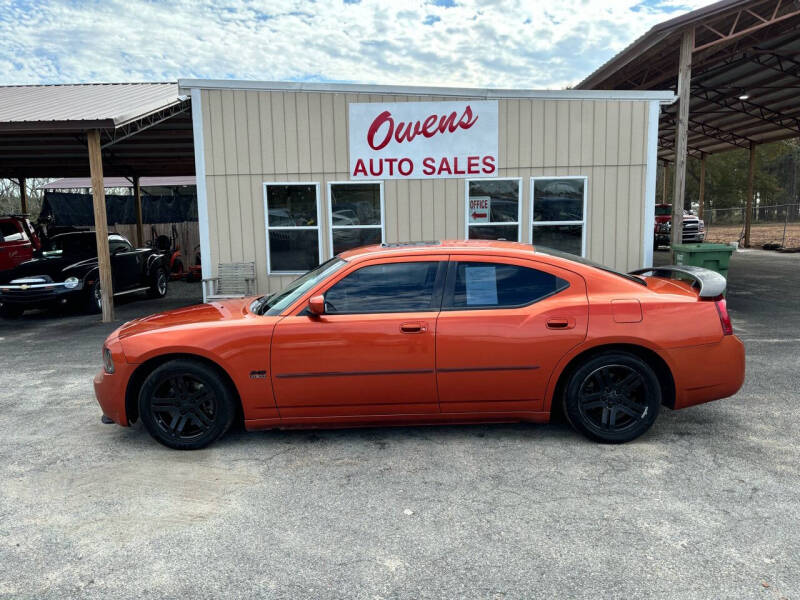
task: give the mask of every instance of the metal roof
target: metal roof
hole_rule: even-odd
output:
[[[88,84],[0,86],[0,131],[16,130],[42,126],[75,128],[77,126],[89,129],[121,126],[153,112],[181,103],[177,83],[164,83],[104,83]]]
[[[583,89],[609,89],[632,90],[672,89],[676,88],[680,40],[687,27],[695,28],[695,41],[693,50],[688,151],[695,156],[800,136],[800,111],[796,99],[800,86],[800,3],[796,0],[724,0],[657,25],[582,81],[577,87]],[[659,136],[659,158],[674,161],[674,132],[678,106],[662,108]]]
[[[140,177],[140,187],[163,187],[192,186],[196,185],[196,178],[193,176],[168,176],[164,177]],[[39,189],[48,190],[73,189],[91,188],[91,177],[84,177],[80,178],[61,178],[38,187]],[[133,187],[132,181],[125,177],[104,177],[104,184],[106,188],[129,188]]]
[[[557,99],[648,100],[667,102],[674,102],[674,96],[670,91],[610,90],[542,90],[483,88],[467,88],[334,83],[231,80],[188,79],[180,79],[178,83],[181,90],[187,92],[192,89],[226,89],[272,91],[313,92],[423,96],[441,96],[458,98],[505,99],[522,99],[526,98]]]
[[[89,174],[86,134],[88,130],[99,130],[103,149],[104,174],[108,176],[134,176],[193,175],[195,168],[190,98],[180,95],[177,82],[163,83],[130,83],[0,86],[0,177],[60,177],[85,176]]]

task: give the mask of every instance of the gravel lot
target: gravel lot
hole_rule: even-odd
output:
[[[120,323],[101,325],[97,317],[30,315],[17,322],[0,322],[0,598],[210,598],[214,597],[335,598],[796,598],[800,592],[800,413],[798,390],[800,256],[747,251],[736,254],[731,265],[729,303],[735,326],[748,348],[748,376],[737,397],[679,412],[664,411],[650,433],[633,443],[617,447],[592,444],[562,425],[431,427],[303,432],[234,433],[205,451],[184,454],[158,446],[142,429],[102,425],[90,382],[100,365],[100,342]],[[200,287],[179,283],[163,301],[130,300],[116,310],[120,320],[192,302]]]

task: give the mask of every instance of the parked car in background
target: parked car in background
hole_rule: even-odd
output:
[[[42,244],[40,237],[27,217],[20,215],[0,216],[0,274],[15,267],[19,264],[32,258],[34,254],[41,250]]]
[[[58,234],[49,239],[40,255],[18,265],[13,269],[4,273],[0,283],[0,315],[6,318],[20,317],[26,309],[58,306],[69,303],[78,304],[90,312],[99,312],[101,308],[101,296],[95,231]],[[168,272],[168,258],[165,254],[151,248],[134,248],[126,238],[117,234],[110,234],[108,239],[111,257],[112,279],[114,296],[145,291],[152,297],[164,297],[167,292]]]
[[[284,290],[268,296],[211,303],[141,318],[124,324],[108,337],[102,350],[104,368],[93,384],[105,419],[127,426],[139,419],[157,441],[177,449],[203,448],[224,434],[238,414],[248,429],[393,425],[403,424],[544,421],[561,412],[578,431],[599,442],[626,442],[649,430],[663,405],[675,410],[732,395],[743,385],[745,347],[733,332],[723,296],[726,280],[717,273],[694,267],[667,267],[637,275],[617,273],[572,255],[518,243],[473,240],[369,246],[345,252],[290,283]]]
[[[655,210],[654,250],[656,250],[661,246],[669,246],[671,242],[672,205],[668,204],[657,204]],[[682,243],[699,243],[704,241],[705,237],[705,226],[704,221],[700,219],[689,211],[684,211],[683,216],[683,220]]]

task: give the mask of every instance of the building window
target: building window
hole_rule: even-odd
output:
[[[467,239],[477,239],[519,241],[520,233],[521,179],[517,178],[509,179],[474,179],[466,181],[466,207]]]
[[[361,246],[384,243],[384,217],[383,182],[331,182],[328,187],[330,242],[331,257],[344,251]]]
[[[585,228],[587,178],[582,176],[570,177],[539,177],[531,178],[532,243],[536,246],[549,247],[580,256],[585,256],[586,226]]]
[[[321,245],[319,225],[319,186],[315,183],[265,183],[265,208],[267,232],[267,250],[268,272],[277,274],[286,273],[291,274],[304,273],[318,266],[321,261]]]

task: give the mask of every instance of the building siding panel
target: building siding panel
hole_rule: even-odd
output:
[[[328,182],[349,180],[348,134],[349,104],[353,102],[450,101],[452,97],[396,96],[323,92],[203,90],[203,119],[212,274],[220,262],[255,260],[260,294],[274,291],[291,280],[292,276],[267,276],[263,182],[310,181],[320,182],[320,233],[323,244],[323,259],[329,258],[330,238],[328,227]],[[499,100],[499,177],[522,177],[521,242],[531,241],[530,176],[578,175],[587,177],[586,253],[589,258],[626,271],[638,267],[641,260],[648,107],[646,101],[582,100],[549,100],[539,98]],[[385,238],[388,242],[424,239],[465,238],[465,179],[439,179],[435,180],[384,180]]]

